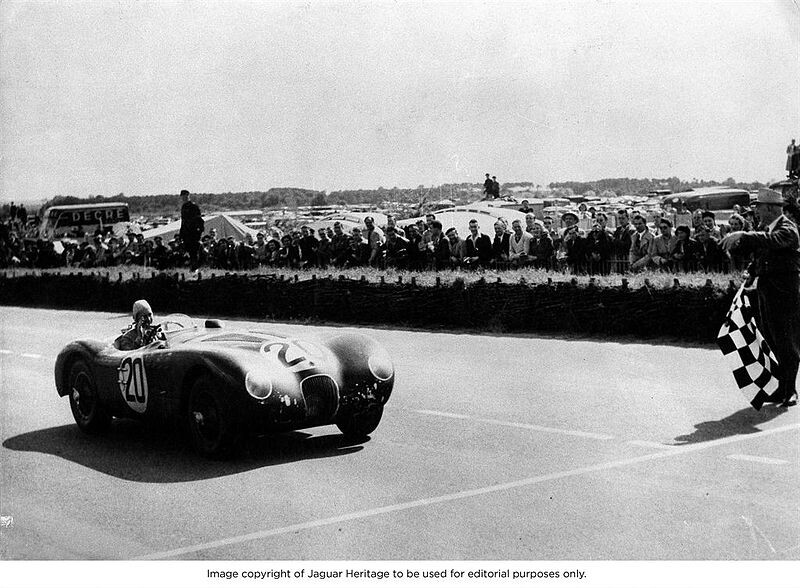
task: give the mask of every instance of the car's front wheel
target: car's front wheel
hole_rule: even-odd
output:
[[[97,434],[107,430],[112,418],[103,408],[100,404],[95,380],[92,371],[84,360],[77,360],[70,366],[68,385],[70,405],[73,416],[79,428],[84,432],[90,434]]]
[[[352,439],[362,439],[366,437],[377,428],[381,420],[383,412],[383,405],[379,404],[372,404],[364,410],[347,415],[336,422],[336,425],[345,436]]]
[[[234,408],[224,393],[220,384],[208,376],[200,376],[193,384],[189,393],[186,418],[191,440],[194,447],[201,455],[213,459],[225,459],[230,457],[234,454],[239,437]]]

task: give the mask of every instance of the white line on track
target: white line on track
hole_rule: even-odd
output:
[[[786,460],[778,459],[766,457],[749,455],[741,454],[732,454],[727,456],[728,459],[760,463],[772,465],[783,465],[789,462]]]
[[[459,414],[450,413],[426,410],[415,410],[415,412],[422,414],[451,418],[462,420],[468,419],[477,422],[502,426],[526,429],[539,432],[560,434],[602,440],[607,440],[614,439],[614,435],[601,434],[582,431],[562,429],[531,424],[505,421],[494,419],[488,419]]]
[[[469,415],[458,414],[454,413],[444,412],[429,410],[415,410],[417,413],[435,416],[439,416],[448,418],[461,419],[472,419]]]
[[[333,517],[304,522],[288,526],[254,532],[171,550],[144,555],[133,559],[148,560],[174,558],[193,553],[306,530],[318,528],[348,521],[357,520],[444,503],[530,486],[543,482],[573,477],[695,452],[715,447],[763,437],[789,431],[800,430],[800,423],[749,434],[723,438],[705,442],[680,446],[674,449],[642,456],[612,461],[584,467],[468,490],[349,513]]]
[[[0,349],[0,354],[5,355],[7,355],[12,354],[12,351],[3,349]]]
[[[42,354],[28,353],[21,353],[20,355],[23,357],[28,358],[37,359],[42,358]]]

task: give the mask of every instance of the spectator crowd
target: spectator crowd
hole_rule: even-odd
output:
[[[613,229],[609,227],[609,213],[586,208],[583,204],[577,212],[564,212],[560,217],[546,216],[538,219],[533,211],[523,205],[526,221],[498,219],[491,227],[482,227],[476,219],[471,221],[466,236],[453,227],[444,227],[433,213],[422,220],[401,227],[390,214],[385,228],[376,227],[373,217],[367,217],[363,225],[346,232],[342,221],[314,231],[309,225],[283,233],[277,229],[237,238],[232,236],[218,237],[215,230],[194,229],[191,237],[184,230],[166,239],[158,235],[151,240],[132,232],[122,236],[97,232],[57,243],[25,237],[25,222],[19,216],[3,218],[0,224],[0,267],[44,268],[67,267],[94,268],[133,265],[163,270],[175,268],[210,268],[234,271],[262,268],[347,268],[367,266],[405,270],[475,269],[484,268],[502,269],[528,267],[581,274],[621,273],[655,269],[677,272],[702,271],[738,271],[745,268],[749,260],[722,251],[718,242],[729,232],[753,229],[753,212],[738,210],[723,224],[718,226],[713,211],[688,211],[682,206],[671,215],[657,216],[654,231],[641,213],[623,208],[613,212]]]

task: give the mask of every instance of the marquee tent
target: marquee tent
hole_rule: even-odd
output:
[[[217,238],[226,238],[232,236],[238,240],[244,240],[247,235],[251,235],[254,239],[257,231],[248,227],[241,222],[225,214],[216,214],[203,216],[204,224],[204,233],[208,234],[212,229],[216,229]],[[181,221],[176,221],[166,225],[160,226],[143,232],[143,237],[147,240],[152,239],[158,236],[162,237],[165,242],[170,240],[180,232]]]

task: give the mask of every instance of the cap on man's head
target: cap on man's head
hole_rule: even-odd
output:
[[[180,195],[181,197],[190,195],[190,193],[188,190],[184,189],[182,191],[181,189]]]
[[[715,214],[708,210],[706,210],[701,213],[701,218],[710,218],[715,219]]]
[[[767,188],[760,188],[758,192],[757,196],[754,202],[755,204],[784,205],[784,200],[782,194],[775,190]]]
[[[573,212],[566,212],[561,216],[562,221],[566,219],[567,217],[571,217],[575,219],[577,221],[579,221],[579,218],[577,214]]]

